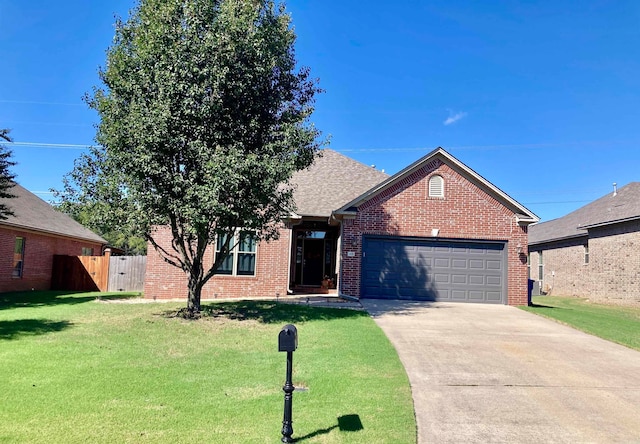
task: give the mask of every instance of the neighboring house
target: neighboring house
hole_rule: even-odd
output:
[[[49,204],[21,186],[17,184],[8,191],[16,197],[2,200],[15,214],[0,222],[0,292],[31,290],[46,290],[51,289],[53,260],[53,255],[100,255],[106,241],[64,214],[56,210]]]
[[[529,233],[530,277],[537,282],[536,287],[544,294],[587,297],[597,301],[640,302],[640,182],[633,182],[593,202],[563,217],[531,226]]]
[[[202,298],[272,297],[281,296],[294,292],[318,290],[326,277],[337,284],[337,292],[344,297],[408,299],[495,303],[518,305],[527,303],[527,226],[539,220],[534,214],[442,149],[438,148],[392,177],[327,148],[311,167],[294,175],[296,214],[283,223],[279,240],[257,244],[244,240],[221,272],[203,287]],[[182,271],[165,263],[153,249],[149,247],[144,297],[154,299],[187,297],[186,276]],[[162,244],[169,247],[171,239],[168,230],[160,230]],[[214,244],[208,257],[208,264],[212,263],[216,249]]]

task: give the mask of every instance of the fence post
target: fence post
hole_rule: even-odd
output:
[[[106,277],[106,282],[105,289],[102,291],[109,291],[110,271],[110,263],[111,249],[107,247],[104,251],[104,259],[102,260],[106,261],[106,266],[105,264],[104,269]]]

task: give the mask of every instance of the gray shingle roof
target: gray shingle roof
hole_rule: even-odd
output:
[[[290,182],[295,188],[294,197],[297,207],[295,213],[301,216],[308,216],[329,217],[332,212],[389,177],[389,175],[372,167],[359,162],[330,149],[323,149],[321,157],[317,158],[312,166],[307,169],[295,173]]]
[[[606,225],[633,219],[640,218],[640,182],[632,182],[618,190],[616,196],[610,193],[560,218],[530,226],[528,236],[529,244],[534,244],[587,235],[587,228],[600,225]]]
[[[63,213],[58,211],[49,204],[21,186],[17,184],[8,191],[17,197],[8,199],[0,199],[0,201],[6,204],[15,214],[0,222],[0,226],[8,226],[36,231],[106,244],[108,242]]]

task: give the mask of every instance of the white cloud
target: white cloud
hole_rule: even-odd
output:
[[[450,125],[460,120],[466,116],[468,114],[465,112],[459,112],[454,114],[450,110],[449,114],[450,114],[448,118],[444,121],[444,125]]]

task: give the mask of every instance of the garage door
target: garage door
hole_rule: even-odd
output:
[[[363,243],[361,298],[408,299],[442,301],[493,303],[505,303],[507,291],[507,266],[505,243],[469,241],[437,240],[432,239],[365,236]]]

